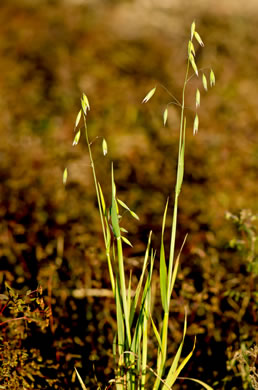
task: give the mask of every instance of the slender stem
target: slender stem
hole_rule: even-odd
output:
[[[113,294],[115,297],[115,281],[114,277],[112,264],[111,260],[111,256],[110,255],[109,250],[106,250],[106,254],[108,265],[109,273],[111,281],[111,285]]]
[[[148,319],[145,312],[143,323],[143,331],[142,348],[141,367],[142,372],[141,381],[141,389],[143,390],[145,386],[146,378],[147,357],[147,351],[148,335],[147,331]]]
[[[158,375],[155,382],[154,387],[155,390],[158,389],[163,372],[166,360],[167,352],[167,338],[168,328],[169,308],[171,293],[172,276],[174,256],[176,233],[177,224],[178,202],[182,181],[182,164],[185,162],[181,160],[184,152],[185,128],[184,109],[185,111],[185,91],[187,83],[190,64],[189,58],[188,57],[187,65],[182,93],[181,115],[180,124],[179,144],[178,149],[178,156],[177,173],[175,189],[175,195],[173,217],[172,225],[171,229],[170,252],[169,259],[167,291],[168,311],[164,313],[163,323],[162,330],[162,349],[159,354],[158,359]]]
[[[168,89],[169,88],[166,88],[163,84],[159,83],[160,87],[162,87],[175,101],[176,102],[172,102],[170,103],[175,104],[181,107],[181,103],[179,101]]]
[[[201,71],[203,71],[211,68],[208,67],[204,67],[202,68],[198,68],[199,73]],[[187,83],[194,77],[196,76],[194,72],[187,80]]]
[[[125,320],[126,332],[127,336],[128,346],[129,348],[131,345],[131,335],[129,321],[129,314],[127,308],[126,288],[125,281],[125,277],[123,259],[123,255],[122,242],[121,237],[117,237],[117,244],[118,264],[119,271],[120,285],[124,312]]]
[[[129,320],[129,313],[126,292],[126,286],[125,279],[124,264],[123,255],[122,240],[120,235],[117,239],[117,250],[118,264],[119,272],[120,286],[123,305],[123,310],[126,332],[127,338],[127,342],[125,343],[124,348],[130,350],[131,346],[131,332]],[[129,367],[129,369],[126,375],[126,384],[127,382],[126,390],[135,390],[135,376],[132,370],[134,367],[134,363],[135,359],[133,354],[129,354],[126,360]]]
[[[180,158],[182,150],[182,145],[184,134],[183,136],[184,130],[184,120],[185,98],[185,91],[188,79],[189,70],[190,64],[190,60],[188,58],[184,84],[183,86],[182,95],[181,115],[180,124],[180,134],[179,141],[178,158],[177,173],[175,197],[174,206],[173,219],[171,231],[170,252],[169,258],[168,279],[168,301],[170,300],[171,290],[171,283],[173,264],[174,259],[175,241],[176,237],[177,219],[178,202],[179,192],[177,191],[178,187],[179,175],[179,166]]]
[[[108,265],[111,283],[113,293],[115,296],[115,282],[114,278],[113,271],[110,254],[110,249],[106,231],[105,229],[104,218],[101,204],[101,200],[98,185],[93,157],[92,158],[91,144],[89,141],[87,126],[86,118],[84,114],[83,117],[84,121],[85,135],[89,153],[90,161],[92,169],[95,187],[97,198],[100,217],[104,240],[106,250],[106,254]],[[107,229],[109,228],[107,225]]]
[[[168,324],[169,314],[170,313],[166,312],[164,314],[163,324],[162,335],[162,371],[163,371],[164,366],[166,361],[167,347],[167,340]],[[162,376],[162,372],[161,373]]]
[[[101,205],[101,201],[99,192],[98,185],[95,168],[94,161],[92,155],[91,149],[91,145],[89,141],[88,134],[86,119],[85,115],[83,115],[85,131],[85,135],[89,153],[90,161],[93,173],[94,182],[96,191],[98,204],[101,221],[102,228],[105,244],[106,247],[107,245],[107,240],[104,222],[103,214]]]

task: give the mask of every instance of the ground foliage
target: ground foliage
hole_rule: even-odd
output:
[[[256,236],[258,143],[257,138],[257,103],[258,23],[255,14],[238,13],[230,14],[190,8],[186,11],[180,8],[152,15],[157,24],[140,28],[141,13],[135,13],[135,29],[122,18],[130,13],[130,2],[115,2],[76,4],[66,1],[45,1],[14,0],[0,2],[0,84],[1,96],[0,193],[1,319],[3,334],[0,351],[2,358],[12,360],[11,350],[19,364],[9,388],[14,390],[17,377],[26,366],[27,371],[26,388],[78,388],[73,371],[74,364],[91,387],[95,388],[98,381],[105,384],[112,376],[110,353],[114,323],[113,298],[97,296],[110,287],[103,252],[103,246],[86,146],[72,147],[74,119],[78,111],[81,92],[86,92],[91,102],[89,125],[96,165],[105,193],[110,193],[109,161],[101,156],[101,136],[107,139],[110,157],[114,162],[119,195],[141,217],[138,224],[124,217],[134,248],[128,250],[127,269],[139,274],[149,229],[154,231],[154,246],[158,249],[163,209],[168,195],[173,199],[177,145],[178,112],[174,106],[169,106],[167,127],[163,127],[162,115],[168,97],[161,84],[179,98],[182,84],[188,28],[193,18],[198,18],[198,28],[208,48],[198,61],[213,64],[217,79],[217,86],[202,102],[200,113],[201,123],[198,137],[192,137],[190,125],[186,153],[185,181],[179,209],[178,248],[187,232],[189,236],[183,254],[173,302],[173,316],[170,326],[171,336],[169,353],[172,357],[181,337],[185,304],[189,309],[188,341],[191,349],[193,335],[197,334],[196,352],[185,373],[202,379],[219,389],[248,388],[248,372],[232,367],[236,351],[243,353],[255,343],[257,319],[257,294],[255,290],[257,271],[257,249],[251,242]],[[5,321],[22,313],[5,309],[6,299],[13,301],[9,286],[19,293],[17,297],[30,297],[30,291],[38,291],[39,285],[43,287],[44,303],[49,309],[47,317],[48,327],[12,321],[10,327]],[[156,95],[148,106],[141,106],[140,102],[152,85],[157,85]],[[66,165],[69,169],[68,183],[65,190],[62,185],[62,171]],[[188,106],[193,100],[193,90],[189,89]],[[28,354],[35,363],[33,367],[28,363]],[[84,288],[96,290],[92,296]],[[159,311],[154,309],[157,321]],[[17,332],[25,336],[17,338]]]

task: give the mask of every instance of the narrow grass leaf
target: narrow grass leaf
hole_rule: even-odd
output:
[[[106,235],[107,239],[106,246],[106,250],[107,248],[109,252],[110,251],[111,237],[110,226],[108,220],[108,219],[107,215],[105,219],[106,223]],[[110,267],[112,268],[111,264],[111,260],[108,260],[108,264],[110,261]],[[115,285],[112,282],[112,286],[113,292],[114,292],[113,286]],[[112,281],[113,279],[112,278],[111,283]],[[110,256],[109,257],[110,259]]]
[[[112,202],[113,206],[111,212],[111,220],[114,225],[114,234],[116,238],[117,254],[118,267],[119,277],[119,289],[121,290],[121,294],[123,306],[123,316],[126,329],[126,335],[127,345],[131,346],[131,330],[129,322],[129,318],[127,305],[126,284],[125,280],[124,261],[122,241],[121,237],[116,208],[116,200],[114,196],[115,192],[115,188],[113,170],[112,168],[112,181],[113,185],[112,192]]]
[[[144,314],[142,329],[142,346],[141,363],[142,361],[141,368],[141,388],[144,389],[146,380],[146,374],[147,360],[148,340],[148,316],[146,312],[144,312],[145,316]]]
[[[68,175],[68,171],[66,167],[63,172],[63,184],[66,185]]]
[[[154,333],[158,342],[160,350],[162,350],[162,346],[161,339],[159,332],[153,320],[152,316],[150,317],[151,319],[151,321]]]
[[[163,216],[162,229],[161,240],[160,261],[160,284],[161,298],[163,309],[166,313],[168,311],[167,290],[167,269],[165,256],[164,241],[164,234],[168,204],[168,200],[167,200]]]
[[[130,324],[132,324],[134,317],[135,312],[138,302],[139,296],[141,291],[143,280],[145,273],[149,256],[149,253],[151,241],[152,231],[150,231],[149,235],[148,242],[145,253],[144,260],[142,268],[142,272],[140,278],[140,279],[136,288],[135,294],[131,310],[130,317]]]
[[[82,114],[81,110],[80,108],[80,111],[78,113],[76,118],[74,132],[77,127],[80,121],[81,117],[81,112]]]
[[[132,299],[131,282],[132,284],[132,270],[130,270],[130,274],[128,288],[127,294],[128,298],[128,307],[127,305],[128,313],[128,317],[129,319],[131,309]]]
[[[191,39],[192,41],[195,31],[195,27],[196,25],[194,20],[191,25]]]
[[[197,383],[201,385],[207,390],[213,390],[213,388],[202,381],[197,379],[186,377],[178,377],[178,379],[189,380]]]
[[[123,313],[122,306],[122,299],[119,288],[119,284],[118,277],[116,277],[116,292],[115,296],[116,304],[117,324],[118,345],[118,352],[120,357],[123,352],[124,352],[125,336],[124,327]]]
[[[79,373],[76,368],[77,367],[74,367],[75,371],[80,383],[83,390],[87,390],[87,389]]]
[[[152,250],[151,253],[150,267],[145,284],[143,291],[142,296],[140,307],[143,308],[144,308],[145,302],[146,297],[151,285],[152,274],[153,270],[154,261],[155,257],[155,252],[154,254]]]
[[[178,375],[177,373],[177,369],[182,350],[184,343],[187,326],[187,315],[185,310],[185,312],[184,327],[182,340],[179,347],[177,351],[171,367],[169,371],[166,379],[165,384],[162,388],[162,390],[165,390],[167,387],[167,385],[170,389],[174,383]]]
[[[174,266],[171,280],[170,295],[171,296],[174,286],[177,274],[179,264],[181,253],[185,244],[188,235],[187,233],[182,244],[180,250],[176,259],[175,264]]]
[[[189,59],[193,69],[196,75],[198,76],[198,69],[195,62],[194,57],[192,53],[189,54]]]
[[[147,95],[146,95],[142,101],[142,103],[146,103],[151,99],[154,94],[156,90],[156,87],[153,88],[153,89],[149,91]]]
[[[103,137],[102,146],[103,155],[106,156],[108,152],[107,142],[106,142],[105,138],[104,139]]]
[[[215,85],[215,75],[212,69],[211,68],[210,75],[210,85],[211,87]]]
[[[76,146],[78,143],[80,139],[81,134],[80,129],[76,134],[74,138],[72,146]]]
[[[113,231],[114,234],[116,238],[120,238],[120,232],[118,216],[117,208],[117,204],[115,196],[116,194],[116,190],[115,186],[114,177],[113,164],[112,166],[111,172],[112,180],[112,191],[111,210],[111,220]]]
[[[142,335],[142,331],[144,316],[144,307],[141,307],[140,311],[138,315],[136,324],[132,341],[131,347],[131,351],[137,355],[141,354],[140,349],[140,342]]]
[[[98,185],[100,197],[102,209],[104,215],[106,215],[106,206],[102,190],[100,183],[98,181]]]
[[[193,127],[193,132],[194,136],[198,131],[199,125],[199,118],[197,114],[195,116]]]
[[[140,313],[139,313],[134,333],[132,344],[132,351],[137,354],[138,354],[138,350],[140,353],[140,339],[143,331],[143,327],[144,319],[146,315],[146,311],[145,313],[146,308],[145,303],[148,292],[150,292],[151,283],[153,267],[155,255],[152,251],[151,255],[150,268],[145,285],[143,291],[140,306]]]
[[[167,353],[168,330],[168,324],[169,314],[168,312],[164,312],[162,327],[161,334],[161,347],[158,351],[157,360],[157,374],[156,379],[154,383],[153,390],[155,390],[159,389],[160,382],[160,378],[162,377],[165,365]]]
[[[131,244],[131,243],[126,237],[122,236],[121,235],[121,239],[128,245],[132,247],[134,246]]]
[[[141,383],[142,389],[144,388],[146,379],[147,358],[148,342],[148,320],[150,316],[151,296],[151,289],[149,288],[147,294],[147,298],[146,296],[144,315],[143,324],[143,328],[142,349],[142,359],[141,357],[142,363],[142,371],[141,369],[142,374]]]
[[[166,312],[168,311],[167,294],[167,270],[165,258],[165,254],[164,245],[162,241],[162,243],[160,253],[160,284],[161,298],[163,310]]]
[[[152,277],[152,274],[154,262],[155,254],[154,255],[152,250],[151,256],[150,267],[145,284],[142,295],[141,304],[141,305],[139,306],[144,307],[144,305],[147,293],[150,288],[151,281]]]
[[[195,30],[194,35],[197,41],[200,45],[200,46],[204,47],[204,44],[198,32],[196,31]]]
[[[163,123],[165,127],[167,121],[168,115],[168,109],[167,107],[164,111],[163,116]]]
[[[117,333],[116,332],[113,339],[112,350],[113,356],[116,360],[117,354]]]
[[[145,313],[144,314],[145,306],[145,302],[147,294],[150,289],[152,276],[154,262],[155,256],[155,252],[154,254],[152,250],[151,254],[150,269],[148,273],[144,288],[142,294],[140,306],[140,313],[139,313],[136,325],[132,343],[132,350],[134,353],[138,353],[138,350],[140,346],[139,341],[142,333],[142,329]],[[150,232],[148,245],[149,247],[150,242],[151,234]],[[148,251],[149,253],[149,248]],[[145,258],[147,257],[146,255]],[[137,290],[136,293],[137,295]]]
[[[195,348],[196,342],[196,338],[195,336],[194,343],[193,347],[191,351],[181,363],[175,373],[175,380],[177,379],[180,373],[185,366],[188,362],[192,356]],[[172,386],[174,382],[170,385]]]
[[[200,105],[200,92],[198,88],[197,87],[196,94],[196,107],[197,109]]]
[[[206,91],[208,90],[207,78],[206,77],[204,73],[202,76],[202,80],[203,86]]]

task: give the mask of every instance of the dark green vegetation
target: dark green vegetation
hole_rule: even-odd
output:
[[[75,364],[91,388],[97,388],[96,380],[105,385],[113,376],[110,350],[114,313],[113,298],[99,296],[104,288],[110,289],[98,214],[94,206],[95,198],[86,144],[72,149],[72,130],[81,92],[86,91],[92,106],[89,123],[91,137],[106,136],[116,173],[116,182],[120,196],[140,217],[140,223],[127,221],[134,248],[128,250],[127,270],[140,268],[149,230],[154,232],[154,247],[159,248],[161,220],[167,196],[172,194],[175,181],[179,112],[170,106],[168,122],[170,128],[162,126],[162,114],[168,97],[160,88],[148,106],[139,105],[146,92],[159,81],[179,97],[184,75],[185,50],[190,22],[195,18],[207,48],[199,57],[199,63],[212,64],[217,78],[217,86],[202,102],[200,112],[201,124],[198,137],[189,136],[186,148],[185,180],[179,205],[178,250],[186,233],[190,233],[181,258],[181,266],[176,283],[170,327],[169,355],[173,356],[181,340],[185,304],[189,306],[188,331],[184,356],[189,352],[196,333],[197,343],[195,354],[184,371],[184,376],[199,377],[218,389],[233,389],[248,388],[243,361],[238,359],[233,370],[226,371],[236,351],[254,346],[257,321],[257,296],[255,292],[257,268],[257,248],[251,246],[257,223],[246,210],[239,215],[239,210],[248,208],[257,214],[257,169],[258,165],[257,106],[258,23],[255,14],[203,11],[196,9],[154,12],[145,22],[143,16],[148,10],[131,10],[129,2],[122,13],[120,2],[107,2],[105,7],[75,6],[56,1],[42,2],[14,0],[0,2],[0,103],[1,111],[0,176],[0,210],[1,300],[1,387],[11,389],[22,388],[22,381],[26,381],[25,389],[80,388],[72,371]],[[109,163],[101,155],[101,139],[92,144],[96,167],[106,194],[110,194]],[[26,316],[30,313],[42,322],[5,321],[12,318]],[[68,163],[70,177],[65,191],[62,184],[62,171]],[[43,287],[44,307],[38,292],[28,293],[37,289],[39,284]],[[6,361],[13,362],[13,372],[5,371]],[[4,286],[5,280],[18,293],[18,297]],[[14,371],[20,382],[20,387],[15,387]],[[132,20],[124,21],[133,16],[137,28],[132,29]],[[225,218],[227,210],[237,216]],[[188,98],[193,101],[190,86]],[[157,28],[150,23],[157,20]],[[155,310],[156,321],[160,311]],[[179,388],[188,388],[185,382]]]

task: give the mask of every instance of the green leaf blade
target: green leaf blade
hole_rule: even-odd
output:
[[[163,216],[162,229],[161,241],[160,258],[160,285],[161,297],[162,305],[164,312],[168,312],[168,302],[167,295],[168,297],[167,290],[167,283],[168,285],[167,277],[168,279],[167,272],[167,268],[165,256],[164,239],[164,235],[166,220],[168,205],[168,200],[167,200]]]
[[[118,214],[117,209],[116,194],[116,190],[115,186],[114,177],[113,164],[112,167],[112,190],[111,209],[111,221],[114,235],[118,240],[120,237],[120,232]]]
[[[214,390],[213,388],[202,381],[194,378],[184,377],[178,377],[178,379],[189,380],[197,383],[201,385],[207,390]]]

